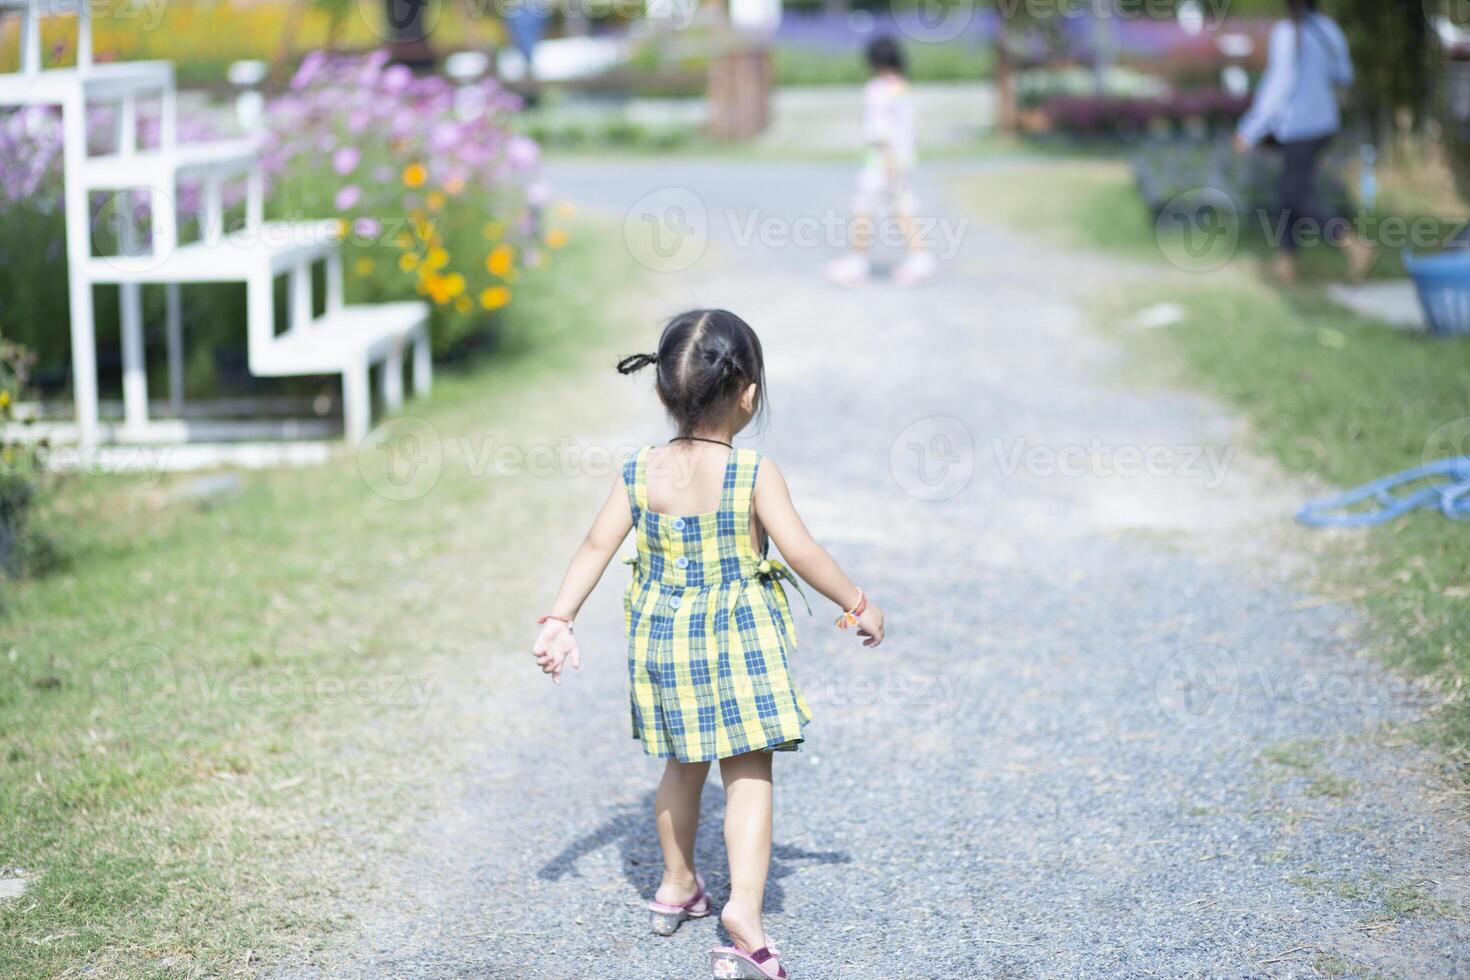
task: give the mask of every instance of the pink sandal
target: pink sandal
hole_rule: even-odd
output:
[[[716,947],[711,950],[711,962],[712,976],[718,980],[786,980],[790,974],[780,965],[780,955],[774,948],[765,947],[752,953],[748,953],[736,947]]]
[[[710,913],[712,906],[702,878],[696,875],[697,889],[696,894],[687,902],[680,905],[669,905],[655,901],[649,903],[652,931],[659,936],[671,936],[686,919],[704,917]]]

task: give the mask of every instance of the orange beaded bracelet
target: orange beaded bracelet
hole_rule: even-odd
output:
[[[858,623],[858,618],[867,609],[867,598],[860,587],[858,603],[850,610],[846,610],[836,621],[836,627],[845,630]]]

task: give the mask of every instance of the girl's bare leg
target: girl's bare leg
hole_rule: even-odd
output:
[[[656,825],[664,862],[663,880],[655,896],[656,901],[667,904],[681,904],[692,898],[697,890],[694,851],[700,813],[701,794],[710,766],[709,762],[685,763],[669,758],[655,798]]]
[[[866,255],[872,244],[875,236],[875,223],[872,215],[864,213],[853,213],[850,227],[851,241],[853,251],[859,254]]]
[[[771,754],[757,751],[720,760],[720,769],[726,792],[725,839],[730,868],[731,895],[721,914],[722,923],[740,948],[753,952],[769,944],[762,927],[763,900],[771,853],[773,792]]]

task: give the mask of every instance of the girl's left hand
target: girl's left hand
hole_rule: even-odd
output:
[[[559,685],[564,664],[569,662],[573,669],[580,669],[580,653],[575,636],[567,624],[559,620],[548,619],[541,629],[533,645],[533,653],[536,657],[538,666]]]

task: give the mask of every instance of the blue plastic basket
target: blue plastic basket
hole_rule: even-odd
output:
[[[1470,249],[1459,249],[1420,257],[1406,252],[1403,260],[1406,269],[1414,280],[1432,333],[1442,335],[1470,335]]]

